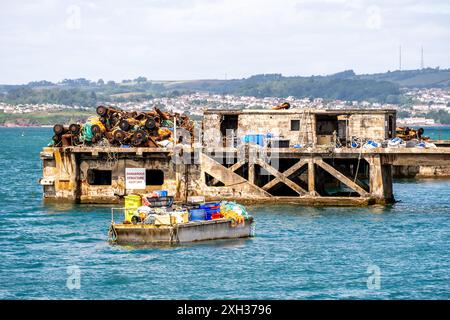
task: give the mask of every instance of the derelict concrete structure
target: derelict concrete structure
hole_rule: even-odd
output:
[[[59,148],[47,147],[40,153],[43,164],[43,177],[40,181],[44,189],[44,199],[50,201],[67,201],[83,203],[120,203],[126,194],[144,194],[154,190],[165,189],[179,201],[185,201],[188,196],[202,195],[208,200],[228,199],[243,202],[286,202],[313,205],[364,205],[394,202],[392,183],[393,166],[410,164],[445,165],[450,164],[450,150],[445,148],[424,149],[414,148],[350,148],[349,145],[353,139],[382,141],[394,137],[396,116],[395,110],[317,110],[290,109],[286,110],[205,110],[203,121],[203,135],[195,143],[187,145],[179,144],[172,148],[71,147]],[[241,142],[248,135],[264,136],[264,140],[246,143]],[[134,169],[136,176],[131,176],[130,169]]]

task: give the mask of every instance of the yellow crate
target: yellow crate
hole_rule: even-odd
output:
[[[154,224],[157,225],[170,225],[171,223],[171,216],[170,214],[167,214],[163,215],[159,215],[155,216],[155,220]]]
[[[189,214],[186,212],[177,212],[171,214],[171,220],[172,224],[174,224],[187,223],[189,220]]]
[[[124,220],[130,222],[132,217],[136,211],[137,208],[141,206],[141,197],[138,195],[128,195],[124,197],[125,199],[125,215]]]

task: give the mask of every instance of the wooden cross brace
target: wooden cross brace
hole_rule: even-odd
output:
[[[361,187],[346,176],[327,163],[322,160],[323,159],[318,158],[313,160],[315,163],[334,177],[362,196],[366,198],[370,194]]]
[[[284,172],[280,172],[276,169],[264,161],[260,159],[256,159],[256,163],[259,165],[276,178],[274,178],[261,188],[267,191],[280,182],[285,184],[288,186],[300,195],[307,194],[309,193],[307,191],[292,181],[289,177],[297,171],[302,167],[308,163],[308,159],[303,159],[298,162]]]

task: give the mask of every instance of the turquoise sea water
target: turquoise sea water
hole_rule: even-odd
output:
[[[426,127],[428,126],[423,127],[425,131],[424,135],[427,136],[431,137],[431,139],[436,140],[450,140],[450,126],[446,125],[444,126],[440,126]]]
[[[0,299],[7,299],[194,299],[246,298],[253,299],[450,299],[450,180],[404,180],[395,182],[394,189],[398,203],[389,207],[378,206],[363,208],[315,208],[285,205],[248,207],[257,220],[256,238],[234,241],[218,241],[174,247],[154,248],[110,246],[106,241],[111,210],[106,206],[80,205],[44,205],[41,200],[41,188],[37,183],[41,175],[39,151],[51,138],[51,129],[0,129]],[[80,270],[80,288],[70,290],[67,285],[68,269],[74,265]],[[368,269],[380,271],[380,287],[367,286]]]

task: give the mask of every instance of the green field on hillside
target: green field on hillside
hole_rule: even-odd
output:
[[[57,123],[67,124],[75,122],[84,122],[87,118],[91,116],[95,116],[95,109],[90,112],[86,111],[75,111],[66,111],[44,112],[37,112],[22,114],[10,114],[0,113],[0,125],[13,125],[32,126],[49,125],[53,125]]]

